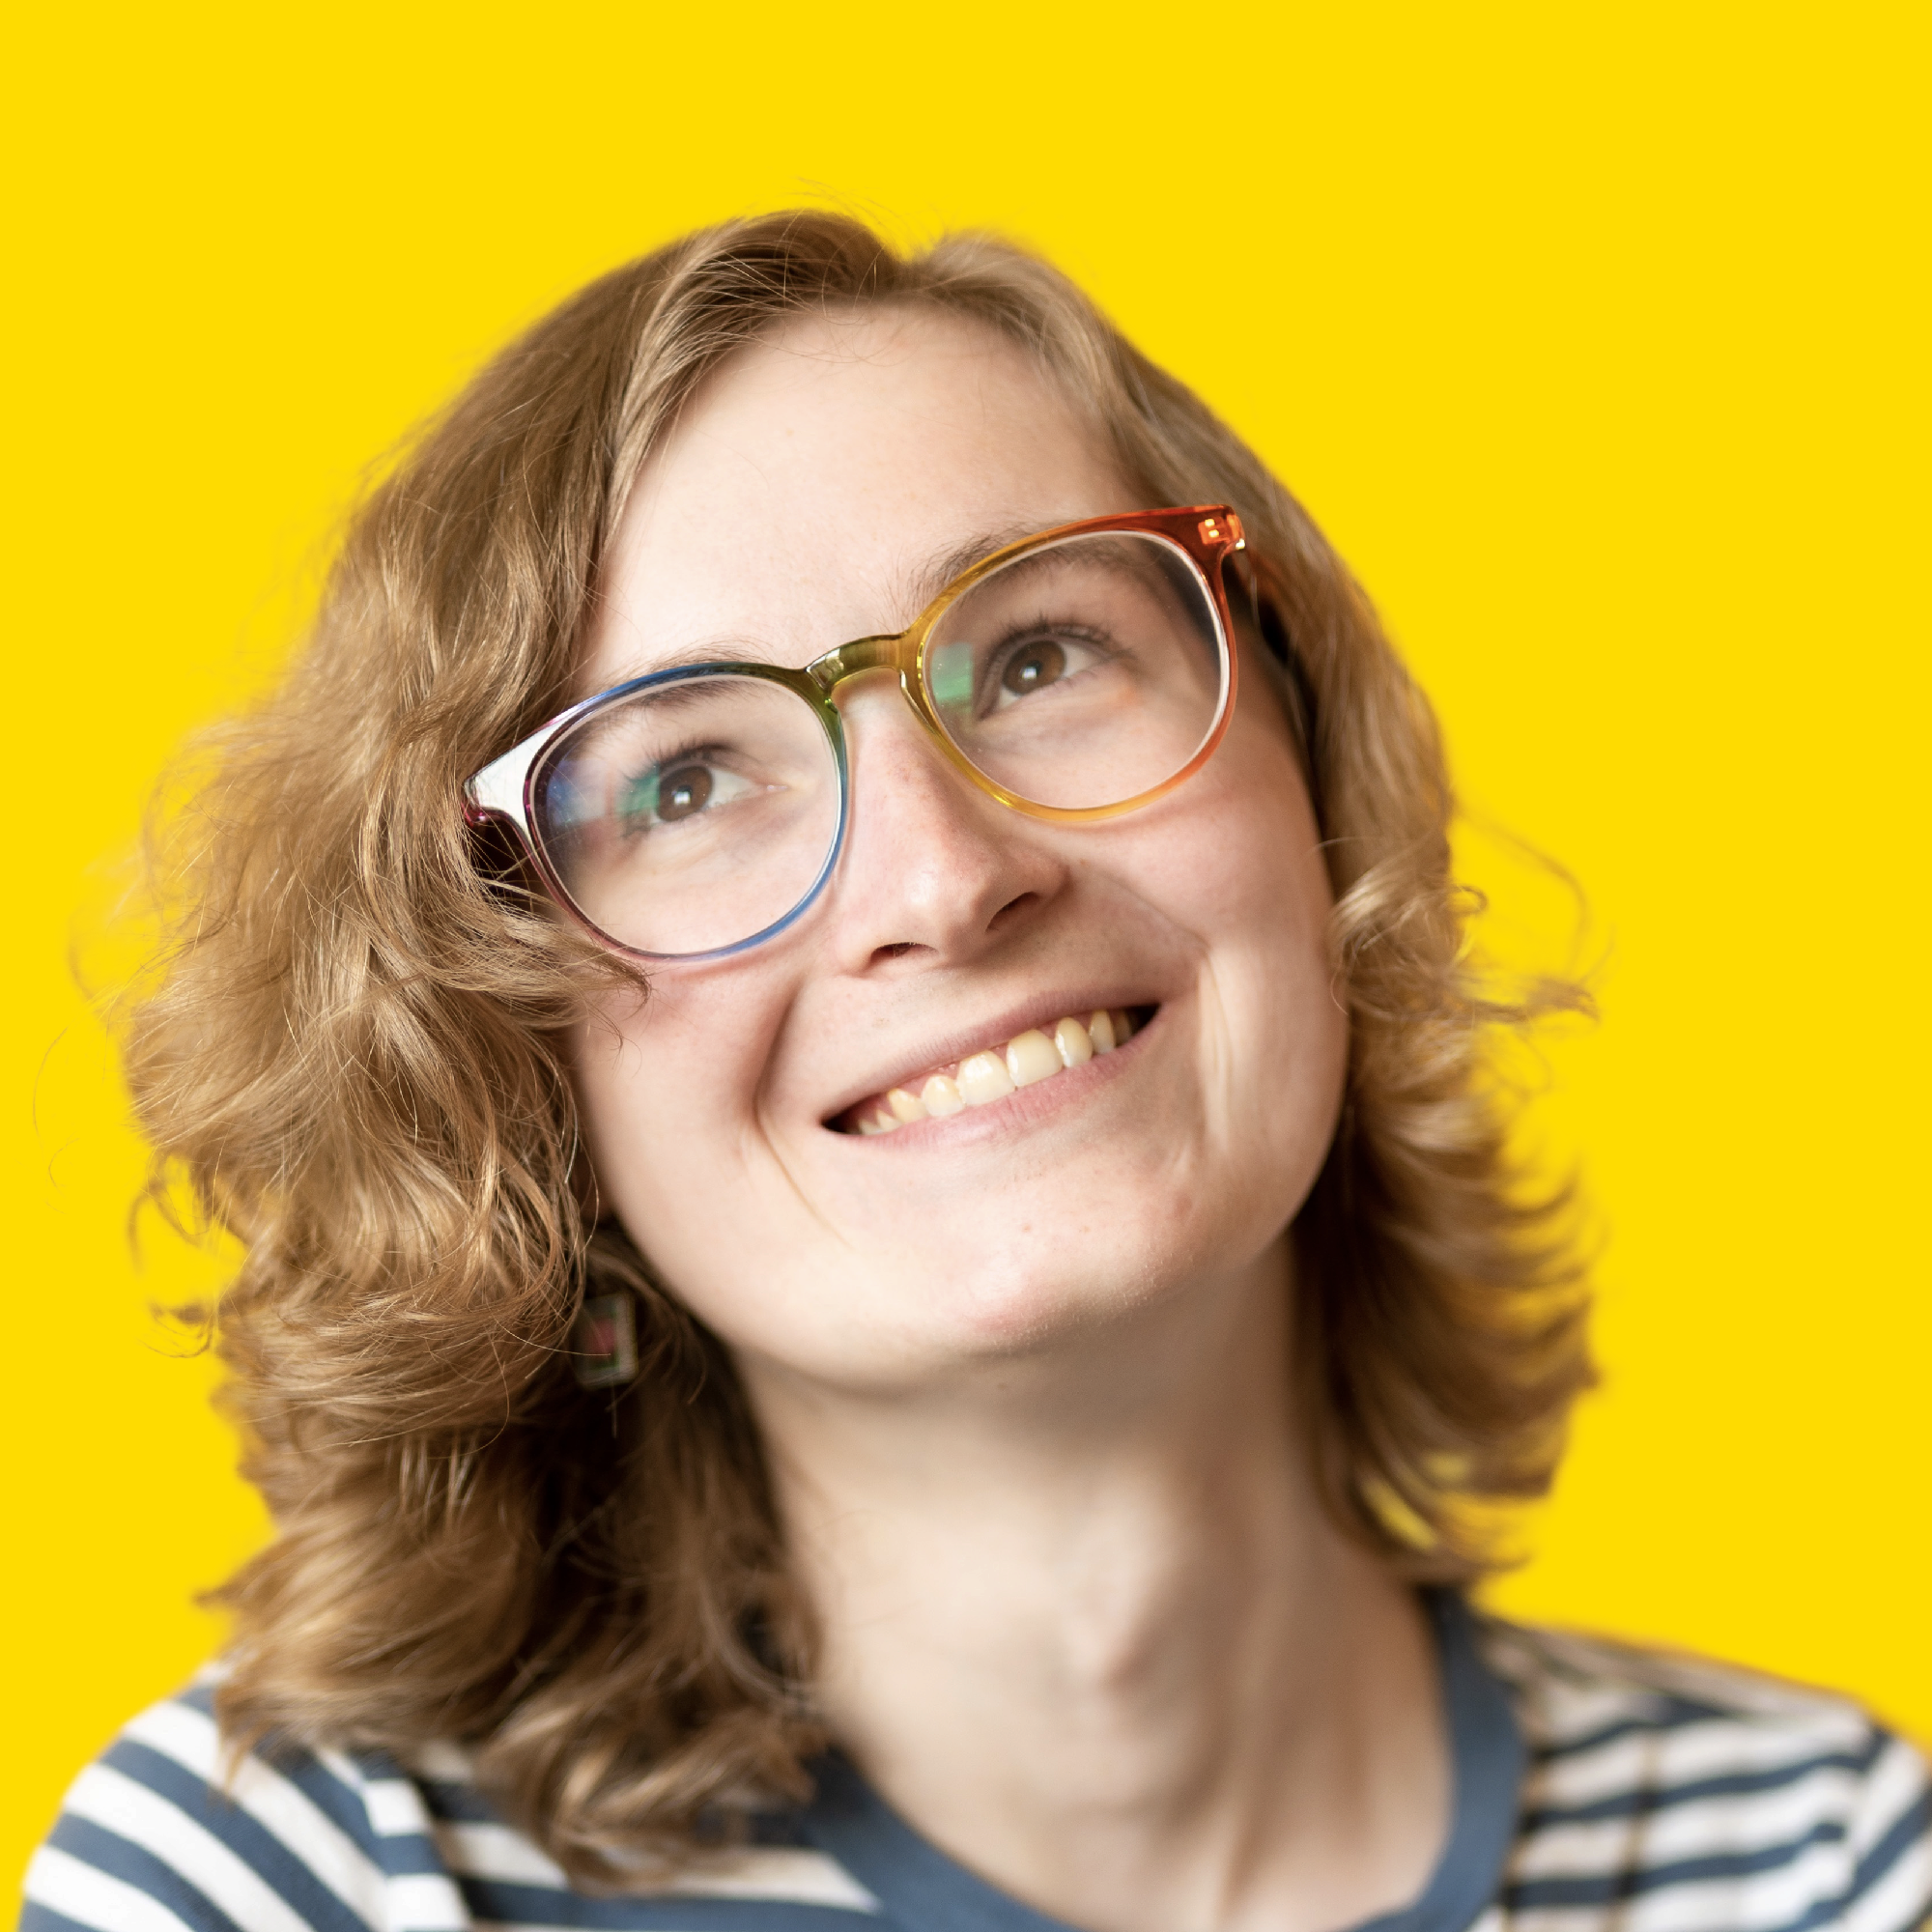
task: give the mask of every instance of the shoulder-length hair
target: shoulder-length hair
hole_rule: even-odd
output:
[[[1435,721],[1348,572],[1293,498],[1192,393],[1131,348],[1062,274],[1004,242],[969,234],[905,257],[849,219],[788,213],[700,232],[594,282],[491,362],[372,494],[347,534],[309,642],[274,697],[215,736],[213,764],[161,868],[171,937],[127,1020],[126,1056],[161,1198],[185,1181],[205,1217],[238,1236],[245,1259],[214,1315],[245,1458],[279,1533],[219,1594],[236,1618],[232,1669],[219,1702],[230,1735],[409,1749],[434,1738],[464,1741],[507,1812],[578,1877],[593,1882],[642,1852],[679,1858],[758,1794],[799,1793],[814,1734],[809,1620],[792,1600],[758,1436],[728,1356],[614,1228],[591,1226],[563,1039],[589,984],[630,972],[548,914],[458,810],[464,778],[560,706],[625,492],[704,374],[789,315],[890,303],[974,319],[1024,348],[1091,419],[1149,505],[1228,501],[1246,521],[1264,626],[1284,655],[1334,891],[1333,965],[1352,1032],[1345,1108],[1324,1170],[1295,1224],[1294,1354],[1310,1455],[1335,1520],[1412,1576],[1463,1581],[1489,1562],[1489,1506],[1547,1489],[1570,1398],[1586,1382],[1580,1301],[1554,1201],[1529,1199],[1506,1159],[1507,1111],[1486,1070],[1485,1034],[1534,1015],[1485,994],[1463,957],[1467,902],[1450,873],[1451,793]],[[587,1293],[636,1296],[641,1369],[627,1388],[585,1389],[573,1372],[570,1329]]]

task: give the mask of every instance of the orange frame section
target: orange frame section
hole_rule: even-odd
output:
[[[1031,535],[1000,549],[952,582],[904,632],[852,639],[812,661],[804,668],[827,699],[844,679],[874,669],[896,670],[902,692],[933,743],[951,764],[979,788],[1023,815],[1053,822],[1094,822],[1141,809],[1173,791],[1198,771],[1216,751],[1234,712],[1238,675],[1236,636],[1226,592],[1223,565],[1230,554],[1246,548],[1240,517],[1225,504],[1197,506],[1121,513],[1080,521]],[[926,651],[934,630],[951,606],[984,579],[1019,557],[1081,535],[1111,532],[1149,533],[1168,540],[1196,566],[1209,589],[1222,630],[1226,673],[1218,713],[1191,760],[1160,784],[1126,800],[1100,807],[1067,808],[1044,806],[1009,790],[976,767],[947,732],[932,702],[926,675]]]

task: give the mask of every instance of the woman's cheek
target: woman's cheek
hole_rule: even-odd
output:
[[[713,1225],[730,1199],[744,1211],[744,1184],[764,1134],[757,1103],[777,1021],[767,1003],[748,1001],[728,980],[684,985],[662,982],[642,1008],[601,1012],[579,1029],[575,1069],[585,1139],[604,1200],[633,1223],[636,1235],[655,1227],[661,1241],[675,1241],[683,1224]]]
[[[604,1200],[629,1221],[645,1211],[668,1179],[682,1189],[704,1171],[703,1146],[715,1133],[714,1114],[724,1083],[675,1048],[655,996],[647,1009],[616,1018],[600,1014],[580,1030],[575,1072],[586,1143]]]

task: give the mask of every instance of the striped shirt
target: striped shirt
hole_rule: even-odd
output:
[[[1354,1932],[1916,1932],[1932,1921],[1932,1784],[1924,1759],[1848,1702],[1743,1673],[1494,1622],[1441,1595],[1433,1599],[1456,1776],[1453,1825],[1435,1871],[1414,1904]],[[249,1755],[226,1786],[208,1681],[137,1718],[78,1781],[28,1875],[23,1932],[470,1932],[470,1928],[600,1928],[635,1932],[1068,1932],[955,1863],[898,1818],[841,1757],[819,1760],[811,1804],[761,1818],[749,1846],[666,1884],[618,1895],[580,1893],[527,1837],[497,1819],[456,1748],[429,1749],[405,1764],[379,1752]]]

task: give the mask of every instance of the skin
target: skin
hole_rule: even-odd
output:
[[[1329,893],[1293,749],[1264,675],[1252,666],[1225,743],[1200,775],[1156,806],[1093,827],[1040,825],[979,793],[935,753],[890,677],[868,675],[840,693],[854,772],[854,821],[839,874],[793,931],[732,961],[658,971],[649,1002],[611,997],[581,1028],[576,1066],[598,1188],[661,1273],[733,1350],[765,1436],[788,1541],[821,1632],[819,1696],[835,1735],[909,1822],[994,1885],[1094,1932],[1321,1932],[1406,1903],[1423,1885],[1445,1835],[1450,1788],[1432,1647],[1411,1596],[1331,1527],[1313,1498],[1290,1393],[1286,1227],[1319,1172],[1340,1106],[1347,1040],[1323,946]],[[798,666],[843,639],[905,626],[938,586],[927,567],[967,543],[1136,506],[1098,440],[1016,348],[964,321],[881,311],[796,322],[716,371],[639,479],[615,542],[582,677],[587,694],[696,647]],[[1127,1047],[987,1107],[872,1139],[830,1129],[840,1110],[912,1073],[1097,1006],[1158,1008]]]

